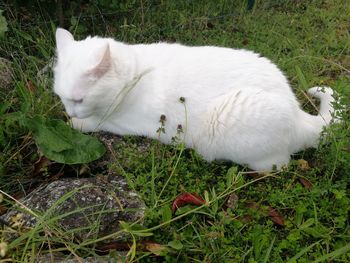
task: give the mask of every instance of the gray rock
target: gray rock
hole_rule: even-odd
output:
[[[58,253],[54,254],[49,254],[38,256],[36,257],[34,262],[37,263],[106,263],[121,262],[125,262],[126,253],[122,254],[119,255],[118,258],[113,258],[112,260],[109,256],[93,257],[82,258],[78,258],[75,256],[71,256],[73,255],[68,256],[61,254]]]
[[[44,67],[37,72],[37,82],[38,80],[40,84],[44,86],[51,86],[53,78],[53,69],[55,62],[55,57],[51,57],[48,61]]]
[[[69,178],[58,180],[38,188],[22,199],[20,202],[39,215],[50,225],[55,220],[56,225],[60,226],[63,230],[67,231],[76,238],[81,239],[101,237],[119,230],[119,220],[130,222],[134,222],[143,218],[145,207],[144,203],[135,192],[130,190],[124,178],[116,175],[108,175],[106,176],[99,176],[92,178],[83,178],[79,179]],[[0,218],[9,224],[13,224],[13,217],[23,222],[22,226],[32,228],[38,223],[37,219],[32,215],[17,208],[0,217]]]
[[[9,60],[2,58],[0,58],[0,88],[2,91],[6,91],[10,86],[12,84],[13,78],[13,71],[12,64]]]

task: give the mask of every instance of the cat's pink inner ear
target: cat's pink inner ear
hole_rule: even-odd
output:
[[[101,78],[109,69],[111,65],[111,57],[109,44],[108,43],[104,46],[103,50],[102,57],[99,63],[92,69],[88,72],[88,73],[96,78]]]
[[[69,43],[74,41],[74,37],[73,36],[70,32],[66,30],[61,28],[57,28],[56,33],[56,40],[57,50],[60,51],[64,49]]]

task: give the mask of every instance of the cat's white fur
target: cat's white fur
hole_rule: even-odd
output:
[[[306,148],[317,146],[321,130],[331,122],[333,95],[332,89],[315,87],[307,91],[310,95],[321,100],[319,115],[313,116],[301,110],[284,74],[269,60],[250,51],[209,46],[191,47],[178,44],[159,43],[151,44],[128,45],[109,38],[89,37],[81,41],[75,41],[70,33],[63,29],[57,29],[56,35],[57,49],[57,63],[55,67],[54,91],[60,96],[68,114],[72,117],[73,126],[84,131],[92,131],[103,130],[122,135],[141,135],[153,138],[158,138],[165,143],[170,143],[175,135],[180,136],[188,147],[194,148],[207,160],[224,159],[247,165],[254,170],[271,170],[274,164],[279,168],[289,162],[291,154]],[[159,121],[161,115],[165,115],[164,127],[165,133],[158,134],[157,131],[161,125]],[[182,127],[183,133],[177,133],[179,123]],[[180,102],[180,97],[185,98],[184,102]]]

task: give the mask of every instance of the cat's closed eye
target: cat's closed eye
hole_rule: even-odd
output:
[[[73,103],[77,104],[81,104],[83,101],[83,99],[78,99],[80,100],[72,100]]]

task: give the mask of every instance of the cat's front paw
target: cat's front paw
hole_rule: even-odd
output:
[[[88,118],[84,119],[75,118],[71,118],[72,127],[75,129],[85,132],[93,132],[98,131],[98,128],[93,121]]]
[[[83,125],[84,123],[83,119],[73,118],[71,118],[71,124],[73,128],[79,130],[83,130]]]

